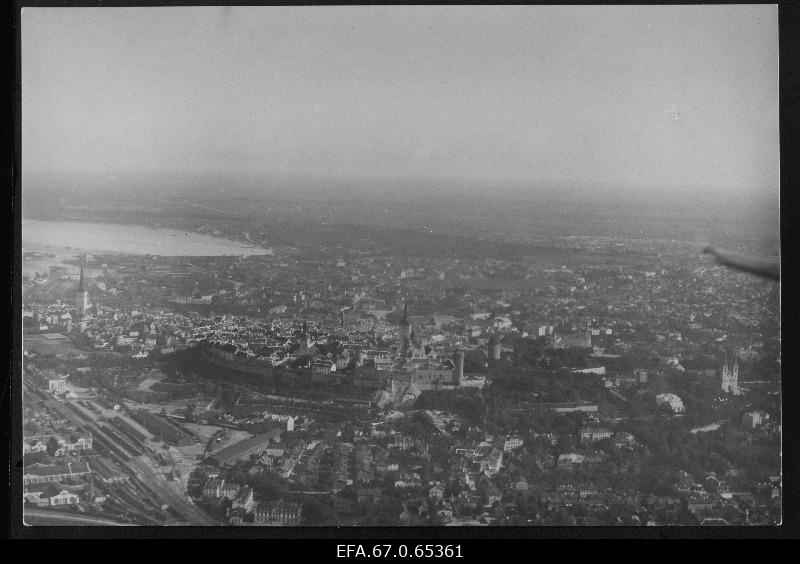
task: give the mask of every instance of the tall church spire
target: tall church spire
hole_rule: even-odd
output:
[[[89,307],[88,298],[88,292],[86,289],[84,273],[85,255],[80,255],[80,276],[79,287],[75,296],[75,303],[79,318],[81,318],[85,315]]]
[[[84,271],[85,257],[85,254],[80,255],[80,279],[78,292],[82,292],[85,290],[84,279]]]

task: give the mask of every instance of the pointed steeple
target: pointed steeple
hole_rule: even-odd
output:
[[[85,291],[84,278],[84,270],[85,258],[85,254],[80,255],[80,272],[79,291],[81,292]]]
[[[402,319],[400,323],[400,325],[406,326],[409,325],[407,317],[407,307],[408,305],[407,300],[407,296],[404,300],[403,318]]]

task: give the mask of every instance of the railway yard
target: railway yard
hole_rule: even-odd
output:
[[[92,389],[72,388],[73,399],[60,398],[41,383],[43,378],[35,376],[36,367],[26,370],[23,399],[27,417],[33,416],[45,430],[58,436],[70,435],[91,438],[91,449],[47,461],[57,463],[86,462],[91,472],[77,480],[68,480],[58,486],[78,495],[78,502],[56,510],[79,514],[83,517],[139,525],[183,525],[192,524],[213,525],[218,524],[194,504],[186,494],[186,479],[195,466],[196,455],[202,453],[205,443],[189,434],[186,446],[176,447],[160,440],[132,418],[120,411],[103,407],[101,397]],[[42,515],[54,511],[49,507],[32,513],[33,521],[42,521]],[[26,442],[32,443],[38,438],[36,433],[26,437]],[[26,484],[26,495],[34,488]]]

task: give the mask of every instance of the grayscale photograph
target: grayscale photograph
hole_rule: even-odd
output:
[[[24,7],[19,17],[21,255],[18,263],[20,408],[19,503],[27,527],[123,526],[304,527],[516,527],[773,526],[782,524],[782,450],[779,82],[777,5],[677,5]]]

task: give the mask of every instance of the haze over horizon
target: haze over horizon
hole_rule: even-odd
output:
[[[528,187],[560,186],[593,191],[615,190],[662,197],[665,193],[734,195],[777,202],[779,177],[777,8],[773,6],[566,6],[358,7],[24,8],[22,19],[22,110],[23,178],[40,175],[172,177],[214,175],[244,178],[292,176],[325,179],[329,185],[354,179],[418,180],[427,183],[491,185],[497,197],[524,195]],[[114,192],[114,182],[97,189]]]

